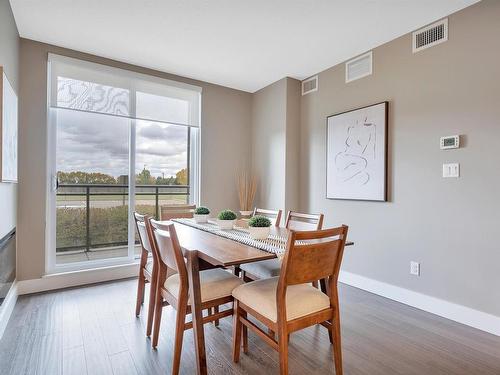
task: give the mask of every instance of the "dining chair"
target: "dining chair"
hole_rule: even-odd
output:
[[[136,316],[140,316],[141,307],[144,303],[145,285],[146,283],[150,283],[150,294],[149,298],[148,309],[146,333],[149,338],[151,334],[154,310],[155,296],[157,276],[157,267],[152,256],[151,240],[147,234],[145,222],[148,218],[148,216],[134,212],[134,217],[141,248],[140,264],[138,282],[136,306]]]
[[[159,262],[158,279],[156,295],[152,344],[153,348],[157,347],[163,307],[169,304],[176,310],[175,338],[172,374],[178,374],[182,349],[183,335],[184,331],[192,328],[192,322],[186,322],[186,315],[191,314],[191,300],[189,290],[187,269],[184,256],[177,237],[174,224],[170,222],[159,222],[148,218],[145,225],[153,235],[153,248]],[[201,310],[207,309],[208,313],[203,319],[204,324],[232,315],[234,309],[230,308],[219,312],[219,306],[233,302],[232,292],[234,288],[242,284],[242,280],[236,276],[220,268],[200,271]],[[173,270],[175,274],[169,275],[169,270]]]
[[[282,263],[281,261],[275,258],[275,259],[266,260],[244,264],[240,266],[241,272],[241,276],[244,281],[248,281],[272,277],[279,276]],[[307,230],[318,230],[322,229],[324,214],[309,214],[290,211],[289,210],[285,224],[287,229],[306,231]]]
[[[281,222],[282,210],[275,210],[263,209],[255,207],[252,216],[258,216],[256,215],[264,216],[270,219],[273,225],[278,227],[279,226]]]
[[[241,285],[233,290],[234,303],[233,346],[233,362],[239,362],[242,334],[246,336],[248,327],[279,353],[281,375],[288,374],[288,338],[291,333],[319,323],[328,329],[330,341],[333,345],[333,353],[336,375],[342,375],[342,362],[340,324],[340,314],[337,284],[348,229],[345,225],[336,228],[314,231],[291,231],[287,242],[281,275],[277,277],[255,281]],[[313,280],[328,279],[327,295],[310,284]],[[273,334],[268,334],[247,318],[249,314],[271,330],[278,333],[277,341]],[[243,339],[243,351],[248,352],[248,345]]]
[[[194,211],[197,205],[162,205],[160,209],[160,218],[162,221],[174,219],[179,218],[193,218]]]

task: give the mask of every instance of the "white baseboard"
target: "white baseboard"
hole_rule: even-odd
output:
[[[137,276],[139,271],[139,264],[127,264],[100,268],[46,275],[39,279],[23,280],[18,282],[17,289],[19,295],[34,293],[77,286],[126,278]]]
[[[472,327],[495,335],[500,336],[500,317],[496,316],[467,307],[396,286],[345,271],[341,271],[339,281],[345,284],[359,288],[370,292],[437,315]]]
[[[9,291],[0,308],[0,340],[2,337],[8,322],[16,303],[18,294],[18,284],[15,280]]]

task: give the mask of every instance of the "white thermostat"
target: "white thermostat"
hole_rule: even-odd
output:
[[[440,148],[443,149],[454,149],[459,148],[459,143],[460,138],[458,134],[453,136],[449,136],[441,137],[440,140]]]

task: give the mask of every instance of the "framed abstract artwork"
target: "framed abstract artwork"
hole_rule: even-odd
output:
[[[1,173],[0,176],[2,182],[17,182],[18,178],[18,98],[7,77],[2,67],[0,67],[0,133],[1,137],[0,168]]]
[[[326,191],[328,199],[340,199],[378,201],[387,201],[387,144],[388,122],[388,101],[377,104],[337,114],[327,117],[327,182]]]

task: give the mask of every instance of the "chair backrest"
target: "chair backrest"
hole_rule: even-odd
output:
[[[178,218],[193,218],[194,211],[196,207],[195,205],[162,205],[160,209],[160,217],[162,221]]]
[[[146,221],[148,217],[147,215],[143,215],[136,212],[134,212],[134,217],[136,225],[136,227],[139,239],[142,249],[147,252],[150,253],[152,252],[152,248],[150,240],[147,231],[145,221]]]
[[[181,288],[187,286],[187,270],[183,254],[179,243],[174,224],[171,222],[161,222],[150,219],[145,223],[150,229],[152,231],[153,243],[160,265],[160,277],[166,277],[169,270],[179,273]]]
[[[281,303],[284,303],[284,297],[286,293],[286,287],[290,285],[303,284],[327,278],[329,278],[330,290],[336,288],[348,230],[347,226],[344,225],[340,227],[315,231],[291,231],[287,240],[286,250],[282,265],[277,291],[277,300],[280,304],[280,295],[282,299]]]
[[[259,215],[267,217],[273,222],[274,222],[274,225],[278,227],[279,226],[281,222],[282,210],[275,210],[263,209],[255,207],[253,212],[253,216]]]
[[[286,223],[286,228],[291,230],[302,231],[307,231],[318,230],[322,229],[324,214],[309,214],[289,211],[287,216]]]

